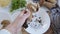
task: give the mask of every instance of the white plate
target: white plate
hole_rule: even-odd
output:
[[[43,26],[37,29],[35,29],[30,26],[29,25],[27,29],[25,29],[28,33],[33,34],[43,34],[44,33],[49,29],[50,25],[50,18],[46,11],[42,6],[37,13],[39,17],[40,16],[42,20]]]

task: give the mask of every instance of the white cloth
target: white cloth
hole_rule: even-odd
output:
[[[11,34],[8,30],[4,29],[2,29],[1,31],[0,29],[0,34]]]

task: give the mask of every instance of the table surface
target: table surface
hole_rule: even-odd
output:
[[[52,27],[51,26],[45,34],[54,34]]]

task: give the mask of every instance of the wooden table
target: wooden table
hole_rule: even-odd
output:
[[[54,34],[52,27],[51,25],[50,27],[46,33],[43,34]]]

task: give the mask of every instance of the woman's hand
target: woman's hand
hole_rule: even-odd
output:
[[[22,26],[27,18],[30,16],[30,12],[28,11],[23,10],[17,17],[14,21],[14,22],[7,26],[6,29],[10,31],[12,34],[16,34],[20,31],[21,31]]]

